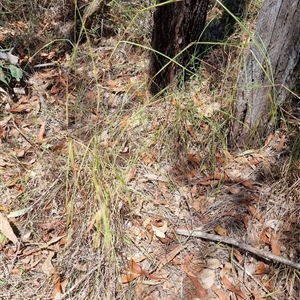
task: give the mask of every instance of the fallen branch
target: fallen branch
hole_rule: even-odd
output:
[[[253,247],[235,239],[227,237],[223,237],[215,235],[202,232],[198,230],[188,231],[190,230],[184,229],[176,229],[175,231],[177,234],[186,236],[191,237],[196,237],[214,241],[222,242],[228,244],[235,246],[243,250],[247,251],[256,255],[260,257],[278,262],[292,267],[296,269],[300,269],[300,264],[284,258],[280,256],[275,255],[266,251],[260,250]]]

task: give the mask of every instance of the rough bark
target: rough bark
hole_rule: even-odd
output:
[[[290,98],[291,94],[286,88],[293,90],[299,81],[300,67],[300,0],[265,0],[258,17],[257,28],[243,69],[240,73],[235,111],[235,120],[232,127],[231,146],[255,145],[260,144],[273,129],[276,122],[278,108]]]
[[[151,80],[150,87],[150,91],[155,94],[170,84],[178,73],[178,65],[170,60],[170,58],[175,60],[184,66],[187,66],[191,54],[194,50],[194,47],[190,47],[188,50],[177,56],[183,49],[191,43],[198,41],[205,25],[206,15],[209,0],[184,0],[168,3],[167,3],[157,7],[154,16],[154,22],[151,45],[156,52],[151,51],[150,56],[150,63],[149,72]],[[162,4],[164,0],[158,0],[158,3]],[[165,55],[165,56],[158,54],[160,53]]]

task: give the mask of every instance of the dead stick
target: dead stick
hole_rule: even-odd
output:
[[[300,269],[300,264],[284,258],[280,256],[275,255],[266,251],[260,250],[255,248],[240,241],[227,237],[223,237],[215,235],[202,232],[198,230],[194,230],[190,231],[186,229],[176,229],[175,232],[180,235],[188,236],[197,237],[209,240],[221,242],[232,245],[244,250],[252,253],[260,257],[278,262],[292,267],[296,269]]]

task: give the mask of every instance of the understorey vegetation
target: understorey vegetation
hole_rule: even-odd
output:
[[[255,44],[259,15],[265,4],[261,1],[208,1],[199,11],[208,10],[199,36],[185,37],[190,46],[182,48],[178,25],[173,37],[179,42],[172,45],[167,38],[159,42],[177,16],[177,25],[183,20],[179,10],[172,14],[172,8],[183,8],[185,1],[109,1],[91,0],[13,1],[5,0],[0,3],[0,258],[0,299],[256,299],[300,299],[299,207],[300,185],[299,83],[289,88],[285,103],[276,104],[272,93],[283,85],[273,76],[272,56],[265,44]],[[266,48],[263,75],[275,79],[268,85],[270,109],[265,118],[274,121],[271,127],[267,122],[264,131],[259,130],[260,122],[249,120],[248,115],[255,106],[246,101],[242,110],[236,109],[242,88],[248,87],[248,92],[265,87],[264,83],[240,84],[250,64],[248,54]],[[164,6],[168,6],[169,16],[158,11]],[[155,48],[154,39],[161,48]]]

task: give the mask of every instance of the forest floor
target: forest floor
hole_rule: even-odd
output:
[[[154,97],[149,94],[147,73],[148,59],[146,51],[150,25],[142,33],[136,29],[142,24],[143,16],[127,21],[125,29],[120,26],[120,16],[110,10],[110,17],[120,28],[120,33],[83,40],[71,49],[58,43],[48,43],[40,37],[55,33],[52,17],[41,17],[33,56],[25,53],[33,44],[25,37],[31,25],[23,19],[5,22],[0,29],[0,44],[7,47],[8,41],[22,35],[23,49],[12,54],[27,71],[19,82],[11,80],[9,89],[2,83],[0,93],[0,258],[0,299],[169,299],[300,299],[299,248],[300,229],[299,214],[300,163],[291,159],[299,126],[297,121],[283,122],[277,130],[266,139],[263,147],[256,149],[244,149],[233,151],[227,148],[228,127],[239,65],[236,60],[244,50],[227,47],[216,48],[207,55],[201,67],[183,88],[172,87],[164,96]],[[9,80],[10,61],[1,60],[0,77]],[[42,12],[49,13],[50,7]]]

